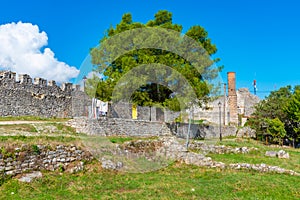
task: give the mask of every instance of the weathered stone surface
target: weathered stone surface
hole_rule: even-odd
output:
[[[112,118],[86,119],[88,118],[75,118],[68,121],[67,124],[75,128],[77,132],[85,133],[89,135],[94,135],[109,136],[113,135],[128,136],[138,136],[143,137],[156,136],[171,135],[170,130],[165,123],[159,122],[154,122],[128,119]]]
[[[265,156],[272,157],[276,157],[277,156],[277,152],[273,151],[266,151]]]
[[[255,130],[251,129],[252,128],[245,126],[247,127],[244,127],[240,128],[237,132],[236,137],[241,137],[252,138],[256,137],[256,133]]]
[[[250,116],[254,111],[254,106],[260,101],[259,97],[255,96],[256,95],[251,94],[247,88],[239,88],[237,92],[237,101],[239,114],[243,114],[245,116]]]
[[[79,162],[79,164],[73,167],[68,169],[68,170],[70,173],[74,173],[84,170],[84,163],[83,162]]]
[[[240,163],[236,163],[232,164],[229,164],[229,168],[236,169],[246,169],[253,170],[261,172],[266,172],[264,173],[271,172],[272,172],[284,174],[288,174],[296,176],[300,176],[300,174],[292,170],[289,170],[281,168],[277,166],[272,166],[264,164],[265,163],[260,164],[256,164]]]
[[[269,157],[277,157],[283,159],[289,159],[289,153],[284,151],[285,150],[279,150],[278,152],[274,151],[267,151],[265,155]]]
[[[63,117],[86,116],[87,105],[91,105],[91,101],[87,95],[76,87],[74,89],[72,83],[63,83],[60,88],[53,81],[47,85],[47,81],[39,77],[35,83],[32,82],[32,78],[28,75],[20,75],[19,81],[16,81],[16,73],[8,71],[4,72],[0,72],[0,116],[24,116],[28,115],[32,116],[53,117]]]
[[[119,162],[114,162],[110,160],[103,157],[101,160],[102,164],[102,168],[105,169],[113,170],[117,170],[123,167],[123,163],[118,161]]]
[[[287,159],[289,159],[289,153],[284,151],[285,150],[279,150],[277,154],[278,158]]]
[[[37,171],[30,173],[26,174],[17,180],[19,180],[21,182],[30,182],[34,179],[36,178],[40,178],[42,177],[42,173],[38,171]]]
[[[15,175],[24,172],[43,169],[53,171],[59,169],[60,166],[67,166],[71,163],[76,161],[80,161],[81,159],[88,160],[86,161],[93,159],[92,155],[76,147],[72,146],[74,151],[70,152],[71,147],[62,145],[58,145],[51,149],[57,149],[51,152],[47,147],[43,145],[39,145],[40,154],[37,155],[33,152],[28,152],[28,147],[24,147],[19,149],[20,152],[14,160],[13,158],[9,157],[4,160],[0,160],[1,165],[0,170],[6,175]],[[18,156],[23,155],[25,151],[27,156],[21,159],[20,160]],[[83,167],[78,167],[73,170],[77,171]],[[77,158],[71,157],[73,153]]]
[[[259,149],[252,147],[237,147],[235,148],[227,146],[221,145],[222,146],[216,145],[210,145],[203,143],[205,142],[193,141],[189,146],[190,149],[197,150],[201,150],[204,154],[211,153],[219,154],[234,153],[244,153],[242,154],[248,153],[251,151],[256,151]]]
[[[195,139],[204,139],[219,138],[220,134],[219,124],[214,124],[210,123],[212,124],[191,124],[190,129],[190,138]],[[188,133],[188,123],[168,123],[168,126],[171,130],[173,135],[174,135],[180,138],[186,138]],[[235,136],[238,129],[234,126],[223,126],[221,132],[222,130],[222,135],[223,137],[230,136]]]
[[[292,170],[289,170],[274,166],[267,165],[263,163],[259,164],[239,163],[233,163],[227,165],[221,162],[213,161],[210,157],[206,157],[204,154],[187,151],[184,143],[177,138],[173,137],[163,137],[155,140],[148,140],[143,142],[139,141],[134,141],[126,142],[122,145],[116,145],[118,154],[125,156],[128,158],[136,157],[137,155],[141,155],[145,157],[149,160],[154,160],[156,159],[150,156],[159,157],[164,157],[168,159],[175,160],[186,164],[190,164],[200,166],[213,168],[217,168],[244,169],[253,170],[266,173],[272,172],[279,173],[289,174],[291,175],[300,176],[300,174]],[[221,146],[209,145],[199,142],[197,148],[207,149],[211,152],[218,153],[249,153],[250,151],[257,150],[256,148],[250,148],[246,147],[236,148]],[[99,159],[101,160],[103,169],[121,170],[127,167],[124,163],[120,162],[117,160],[112,161],[112,158],[108,159],[105,156]],[[147,150],[144,149],[148,149],[157,153],[147,154]],[[151,145],[149,143],[155,143]],[[152,148],[155,146],[157,148]]]
[[[68,121],[66,124],[75,128],[77,132],[85,133],[91,135],[109,136],[113,135],[128,136],[137,136],[141,137],[158,136],[166,136],[175,135],[181,138],[186,138],[188,124],[181,124],[171,123],[155,122],[136,120],[113,118],[103,118],[95,119],[79,118],[75,118]],[[192,124],[191,129],[190,138],[206,138],[206,139],[219,137],[219,126],[211,124],[209,125],[202,125]],[[233,126],[227,126],[222,128],[222,133],[223,137],[236,135],[237,128]]]

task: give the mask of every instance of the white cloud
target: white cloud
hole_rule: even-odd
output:
[[[100,78],[100,79],[104,77],[102,74],[92,71],[91,72],[90,71],[86,77],[89,78],[93,78],[91,77],[96,76]]]
[[[48,43],[48,39],[47,35],[44,31],[40,32],[39,27],[30,23],[25,23],[19,22],[17,23],[11,23],[3,25],[0,25],[0,69],[10,70],[18,73],[19,74],[29,74],[32,78],[36,77],[40,77],[49,80],[54,80],[60,83],[64,82],[68,82],[72,78],[77,77],[79,73],[78,69],[63,62],[56,60],[54,52],[50,48],[46,48],[42,50]]]

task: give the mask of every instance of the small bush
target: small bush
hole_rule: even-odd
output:
[[[40,150],[38,146],[36,145],[32,145],[31,148],[34,154],[39,155],[40,154]]]

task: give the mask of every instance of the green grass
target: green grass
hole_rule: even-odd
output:
[[[75,137],[63,136],[31,136],[18,135],[14,136],[0,136],[0,147],[1,145],[4,146],[14,144],[24,144],[22,143],[31,144],[35,144],[52,142],[69,143],[77,141],[80,141],[80,139]]]
[[[37,132],[36,128],[33,125],[29,124],[6,124],[4,125],[0,125],[0,130],[3,131],[15,131],[13,132],[20,131],[29,132],[33,133]]]
[[[243,171],[208,169],[202,168],[175,163],[175,164],[163,169],[157,171],[145,173],[123,173],[101,170],[94,164],[90,164],[90,170],[76,174],[59,173],[59,172],[44,173],[43,178],[35,180],[31,183],[21,183],[14,179],[5,182],[0,188],[1,199],[300,199],[300,186],[299,177],[275,174],[263,174]]]
[[[46,122],[48,123],[35,124],[36,127],[38,127],[38,129],[41,129],[41,134],[64,134],[78,136],[83,134],[78,134],[75,129],[60,122]]]
[[[259,141],[251,139],[244,139],[238,140],[235,136],[234,138],[230,138],[231,136],[228,138],[223,138],[222,142],[218,141],[217,140],[217,145],[223,145],[233,147],[244,147],[242,146],[253,147],[260,148],[264,146],[263,143],[262,143]]]
[[[129,141],[144,140],[157,140],[158,138],[157,136],[145,137],[134,137],[118,136],[111,136],[107,137],[104,138],[110,139],[109,140],[110,142],[119,144],[123,144],[125,142]]]
[[[286,169],[293,170],[300,173],[300,149],[288,148],[272,146],[265,145],[261,142],[253,140],[247,140],[238,142],[231,140],[225,141],[217,143],[220,145],[224,145],[234,147],[254,147],[258,149],[257,151],[252,151],[246,154],[233,154],[235,153],[227,154],[213,154],[211,153],[207,155],[216,161],[223,162],[227,164],[234,163],[242,163],[259,164],[264,163],[269,165],[278,166]],[[266,151],[278,151],[282,149],[290,154],[290,159],[280,159],[276,157],[266,157],[265,155]]]
[[[67,126],[60,122],[47,122],[39,124],[39,123],[33,125],[31,124],[10,124],[0,125],[0,142],[0,146],[7,146],[7,144],[24,144],[22,143],[31,144],[47,143],[51,142],[68,143],[81,142],[81,137],[87,136],[85,135],[76,133],[75,129],[71,127]],[[6,135],[1,135],[3,132]]]
[[[208,156],[212,158],[213,160],[223,162],[227,164],[234,163],[242,163],[259,164],[264,163],[269,165],[278,166],[282,168],[293,170],[300,173],[300,153],[294,152],[290,152],[290,159],[283,159],[266,157],[264,152],[258,151],[260,152],[255,152],[247,154],[209,154]]]
[[[132,167],[143,166],[147,169],[152,167],[160,170],[143,173],[129,173],[114,171],[109,171],[101,169],[101,163],[94,161],[86,165],[86,170],[82,172],[74,174],[59,171],[51,172],[43,172],[43,178],[34,180],[32,183],[22,183],[14,178],[9,178],[5,181],[0,173],[0,200],[3,199],[300,199],[300,177],[280,174],[268,173],[261,173],[251,170],[213,169],[205,168],[170,162],[168,167],[155,166],[157,163],[146,160],[142,158],[135,160],[129,160],[126,162],[133,162]],[[12,147],[16,144],[27,144],[33,152],[38,152],[37,144],[54,144],[59,143],[66,144],[70,143],[85,146],[91,149],[114,147],[127,141],[136,140],[141,138],[127,137],[85,137],[82,135],[76,135],[75,130],[60,123],[50,122],[49,123],[36,125],[37,127],[48,126],[54,128],[51,136],[49,135],[26,136],[22,135],[10,136],[0,136],[0,147],[8,146]],[[259,142],[251,140],[237,141],[231,138],[224,140],[217,144],[235,147],[256,147],[259,151],[254,151],[247,154],[208,154],[214,161],[221,161],[225,163],[239,163],[243,162],[257,164],[264,163],[270,165],[274,165],[300,172],[300,150],[291,148],[285,149],[290,155],[290,159],[282,159],[265,157],[265,150],[278,150],[283,148],[266,146]],[[0,150],[7,156],[9,156],[10,151],[4,148]],[[26,126],[22,128],[29,130],[31,126]],[[140,170],[135,167],[132,172]],[[69,134],[67,136],[55,134]],[[215,142],[205,140],[206,143]],[[108,157],[110,152],[106,152]],[[150,138],[142,138],[146,140]]]
[[[8,116],[6,117],[0,117],[0,121],[48,121],[63,122],[69,120],[68,118],[49,118],[34,116]]]
[[[203,124],[204,122],[204,120],[191,120],[191,123],[194,124]]]
[[[131,141],[134,139],[131,137],[120,137],[112,136],[107,138],[111,141],[109,142],[121,144],[127,141]]]

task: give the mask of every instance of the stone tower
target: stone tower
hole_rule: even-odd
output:
[[[235,72],[229,72],[227,73],[228,83],[228,91],[229,115],[229,123],[232,124],[238,125],[238,118],[237,101],[236,84],[236,77]]]

